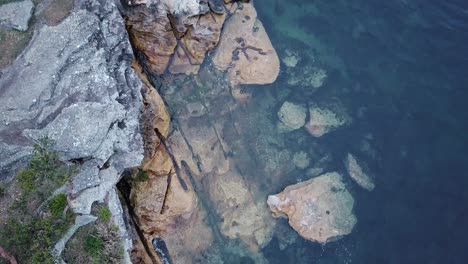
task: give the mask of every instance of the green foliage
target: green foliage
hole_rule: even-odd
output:
[[[104,249],[104,242],[102,238],[97,235],[89,235],[85,238],[84,243],[84,251],[89,255],[95,258],[100,258]]]
[[[49,202],[49,209],[51,213],[54,217],[58,217],[62,216],[63,213],[65,208],[67,205],[67,198],[66,194],[62,193],[61,193],[53,197]]]
[[[103,206],[99,208],[98,212],[98,216],[103,222],[108,223],[110,221],[112,214],[108,207],[107,206]]]
[[[56,219],[52,217],[44,218],[44,219],[37,217],[27,216],[20,220],[13,219],[9,219],[0,231],[0,240],[5,247],[19,259],[20,263],[30,263],[34,264],[45,263],[53,263],[53,257],[51,254],[51,248],[55,243],[68,228],[70,225],[72,220],[72,216],[70,213],[66,219]]]
[[[95,263],[121,263],[124,253],[123,249],[120,243],[121,239],[118,227],[111,223],[105,223],[100,220],[80,228],[77,232],[67,244],[62,255],[67,264]]]
[[[147,172],[143,171],[142,169],[138,169],[138,171],[135,177],[135,181],[138,182],[144,182],[149,180],[149,176]]]
[[[60,161],[57,154],[53,149],[53,142],[45,136],[37,142],[34,146],[33,154],[25,169],[20,170],[18,177],[19,186],[25,191],[25,195],[28,195],[32,193],[36,193],[43,199],[51,194],[52,191],[65,183],[73,172],[73,169],[67,166]]]
[[[9,209],[9,217],[5,223],[0,228],[0,243],[22,263],[43,264],[54,263],[54,258],[51,253],[52,247],[68,229],[74,220],[74,216],[71,212],[63,214],[65,208],[67,204],[67,196],[63,194],[56,195],[47,203],[45,208],[50,209],[50,214],[44,214],[41,209],[44,202],[50,195],[52,191],[56,189],[68,179],[73,171],[59,160],[56,152],[52,150],[53,144],[48,138],[42,138],[34,147],[33,154],[26,168],[20,171],[18,175],[18,184],[22,191],[18,198]]]

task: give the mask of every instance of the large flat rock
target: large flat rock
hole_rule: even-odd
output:
[[[303,238],[321,243],[325,243],[350,233],[357,221],[353,213],[354,199],[347,190],[342,180],[342,176],[337,173],[327,173],[318,177],[293,185],[286,187],[283,192],[278,194],[269,196],[267,202],[274,217],[288,217],[290,226]]]

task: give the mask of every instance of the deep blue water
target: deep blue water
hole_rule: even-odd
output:
[[[372,192],[354,191],[356,216],[359,222],[350,236],[324,246],[301,240],[281,252],[275,239],[263,251],[271,263],[468,263],[468,69],[468,1],[456,0],[403,0],[385,1],[357,0],[353,1],[271,0],[255,0],[257,11],[269,34],[273,44],[281,56],[286,48],[313,53],[317,64],[328,71],[328,80],[316,93],[310,94],[293,91],[289,98],[300,100],[317,100],[334,98],[344,105],[354,120],[351,126],[319,139],[319,143],[334,153],[358,152],[365,135],[372,135],[371,143],[376,153],[376,157],[366,159],[376,179],[376,189]],[[285,70],[269,89],[284,89]],[[296,67],[302,67],[311,61],[303,61]]]

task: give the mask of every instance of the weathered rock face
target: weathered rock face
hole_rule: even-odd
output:
[[[354,199],[347,190],[340,175],[336,173],[327,173],[316,178],[286,187],[283,192],[278,194],[269,196],[267,202],[274,217],[287,217],[292,228],[297,231],[300,235],[306,239],[323,243],[329,242],[331,240],[350,233],[357,221],[353,213]]]
[[[135,49],[139,54],[140,61],[150,74],[159,75],[164,73],[169,66],[170,73],[197,73],[205,58],[205,54],[218,43],[225,17],[225,14],[218,14],[211,11],[207,2],[201,2],[194,0],[166,0],[162,1],[133,1],[125,9],[125,15],[130,38]]]
[[[0,104],[0,138],[2,146],[0,153],[2,170],[11,176],[22,157],[27,154],[33,140],[46,135],[56,142],[56,148],[64,160],[83,160],[81,171],[74,180],[72,208],[77,212],[87,214],[90,210],[92,201],[103,199],[117,181],[123,169],[138,165],[142,158],[142,141],[138,131],[138,118],[141,101],[140,89],[142,84],[130,68],[132,52],[122,20],[114,4],[110,2],[102,5],[97,3],[89,10],[99,10],[95,13],[85,10],[80,10],[69,17],[59,25],[54,27],[45,26],[39,30],[33,39],[29,49],[9,68],[4,71],[0,80],[1,93]],[[93,187],[88,188],[87,182],[94,182]],[[73,29],[74,34],[65,33]],[[118,52],[112,49],[118,46]]]
[[[26,1],[8,3],[0,6],[0,27],[8,28],[12,28],[21,31],[26,31],[28,28],[28,23],[32,15],[34,5],[31,0],[24,0]]]
[[[55,147],[61,159],[80,163],[79,170],[72,180],[69,205],[77,213],[86,215],[90,213],[92,203],[108,198],[113,212],[119,212],[120,205],[116,199],[109,199],[110,196],[115,197],[115,185],[126,168],[138,166],[143,158],[143,143],[139,131],[138,117],[142,103],[141,93],[142,83],[130,67],[133,55],[123,21],[113,1],[89,1],[56,26],[43,26],[37,29],[29,46],[10,67],[0,73],[0,157],[1,179],[11,179],[18,167],[22,166],[22,160],[31,154],[31,146],[37,138],[47,136],[55,142]]]
[[[372,191],[375,187],[373,180],[364,170],[359,164],[357,160],[352,154],[348,153],[344,163],[348,173],[353,180],[360,186],[365,189],[369,191]]]
[[[232,84],[259,84],[272,83],[276,78],[279,72],[279,59],[261,22],[257,19],[257,15],[252,3],[236,3],[224,5],[221,1],[169,0],[158,1],[151,0],[147,1],[130,1],[130,5],[126,5],[125,12],[127,27],[133,45],[140,61],[149,74],[161,75],[167,70],[173,74],[183,73],[188,74],[198,73],[207,53],[218,45],[213,60],[214,66],[223,71],[227,71]]]
[[[144,237],[146,245],[159,245],[163,242],[166,252],[175,263],[188,263],[203,250],[209,247],[213,239],[211,231],[203,221],[205,217],[204,211],[199,208],[197,196],[188,176],[174,158],[174,156],[183,155],[184,150],[189,152],[188,148],[177,149],[180,153],[175,152],[168,138],[170,127],[170,116],[160,95],[151,85],[139,66],[134,62],[134,67],[144,84],[142,92],[144,101],[144,107],[140,121],[142,128],[141,132],[144,138],[145,157],[140,168],[145,174],[146,179],[139,179],[137,174],[131,182],[132,187],[129,196],[130,205],[133,209],[133,216]],[[162,257],[157,249],[148,252],[154,259],[158,259],[162,262]],[[135,260],[141,257],[141,249],[133,256]]]
[[[213,58],[213,62],[216,67],[223,71],[227,71],[232,84],[265,84],[274,82],[278,76],[279,70],[279,59],[260,20],[257,19],[257,14],[252,3],[242,3],[237,9],[231,17],[227,21],[222,34],[220,42],[216,50]]]

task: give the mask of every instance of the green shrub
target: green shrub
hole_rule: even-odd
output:
[[[103,206],[99,208],[98,212],[98,216],[103,222],[108,223],[110,221],[112,214],[108,207],[107,206]]]
[[[34,170],[30,169],[21,169],[18,174],[18,178],[19,186],[24,190],[27,192],[30,192],[34,190],[35,189],[35,185],[36,173]]]
[[[89,235],[85,238],[84,243],[84,251],[89,255],[95,258],[99,258],[101,256],[102,252],[104,249],[104,242],[101,237],[100,237],[96,235]]]
[[[25,169],[20,170],[18,177],[19,186],[28,194],[32,192],[37,192],[42,196],[50,195],[50,191],[65,183],[73,172],[74,171],[60,161],[57,154],[53,149],[53,144],[51,140],[46,137],[39,140],[34,146],[33,154]]]
[[[54,217],[61,217],[63,214],[64,210],[67,205],[67,195],[63,193],[61,193],[53,197],[49,202],[49,209],[51,213]]]
[[[138,182],[144,182],[149,180],[149,176],[147,172],[143,171],[142,169],[138,169],[138,171],[135,177],[135,181]]]
[[[73,170],[60,161],[55,151],[53,151],[53,143],[47,138],[43,138],[34,145],[33,154],[26,168],[21,170],[18,175],[18,184],[22,191],[18,197],[9,209],[9,215],[7,221],[0,228],[0,240],[3,246],[17,258],[19,263],[46,264],[53,263],[54,258],[51,253],[52,247],[68,229],[74,219],[74,215],[70,212],[64,215],[62,215],[67,204],[67,198],[65,194],[59,194],[54,197],[48,202],[46,208],[50,209],[51,215],[46,214],[42,214],[40,205],[50,196],[52,192],[65,182],[70,176]]]

